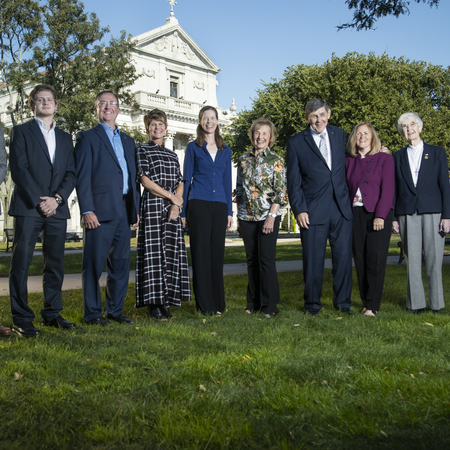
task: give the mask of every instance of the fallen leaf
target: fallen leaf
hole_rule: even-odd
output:
[[[349,367],[347,368],[352,370],[354,369],[350,366],[346,366]]]
[[[14,374],[14,379],[16,380],[20,380],[23,376],[23,374],[20,374],[16,372]]]
[[[91,358],[86,358],[86,361],[90,361],[93,359]]]
[[[217,332],[211,332],[211,335],[216,336],[217,334]]]
[[[419,374],[425,376],[426,374],[422,372],[419,372]]]
[[[424,324],[428,326],[434,327],[434,325],[430,323],[425,322]]]
[[[204,385],[199,385],[199,389],[203,391],[206,391],[206,389]]]
[[[294,324],[293,326],[295,327],[299,327],[301,325],[299,324]]]
[[[413,374],[412,373],[410,374],[412,378],[415,378]]]
[[[337,320],[342,320],[342,317],[338,317],[338,318],[335,319]]]
[[[380,432],[383,436],[387,438],[388,437],[386,433],[384,431],[380,430]]]
[[[205,324],[206,323],[206,319],[202,319],[202,323]]]
[[[324,385],[328,384],[328,382],[324,380],[325,381],[322,381],[323,386]]]

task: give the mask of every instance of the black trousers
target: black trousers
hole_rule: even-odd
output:
[[[194,199],[189,201],[188,208],[188,221],[190,233],[190,243],[193,273],[193,287],[197,309],[206,314],[213,314],[225,311],[225,300],[223,276],[223,267],[225,240],[228,216],[228,208],[226,203],[218,202],[212,202]]]
[[[280,300],[279,286],[275,260],[276,256],[276,247],[280,221],[280,217],[276,217],[274,224],[274,232],[265,235],[262,230],[265,221],[249,221],[239,220],[239,229],[244,242],[246,252],[248,277],[247,298],[247,309],[252,310],[260,310],[267,314],[278,313],[277,305]]]
[[[62,309],[62,294],[61,290],[64,276],[64,252],[67,221],[63,219],[18,216],[14,218],[14,241],[12,252],[9,281],[11,307],[13,318],[13,322],[17,325],[33,321],[35,317],[33,310],[28,306],[28,297],[27,284],[29,267],[31,263],[38,234],[41,235],[44,262],[43,279],[44,307],[40,312],[41,316],[49,322],[57,317]]]
[[[375,218],[375,213],[368,212],[363,206],[354,208],[353,233],[353,240],[352,247],[360,294],[364,307],[375,312],[379,310],[383,291],[386,265],[392,226],[392,209],[385,219],[383,230],[377,231],[373,230],[373,222]]]

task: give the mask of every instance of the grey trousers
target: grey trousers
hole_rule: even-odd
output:
[[[441,218],[441,213],[429,214],[415,214],[411,215],[399,215],[398,218],[401,237],[407,265],[407,294],[406,307],[413,310],[426,308],[427,304],[422,279],[422,249],[424,254],[428,285],[429,306],[433,310],[441,310],[445,305],[444,300],[442,278],[442,267],[445,238],[439,234],[439,226]]]

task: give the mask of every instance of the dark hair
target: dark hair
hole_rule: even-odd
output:
[[[263,117],[260,117],[254,121],[249,130],[248,134],[253,146],[255,146],[255,143],[253,138],[253,134],[261,128],[262,126],[267,125],[270,129],[271,135],[269,143],[269,148],[272,148],[277,136],[277,131],[274,125],[270,120]]]
[[[218,119],[218,114],[217,109],[211,106],[204,106],[199,113],[199,120],[198,118],[199,123],[197,127],[197,133],[196,144],[201,147],[205,140],[205,132],[201,124],[202,119],[205,112],[209,110],[213,110],[215,114],[217,121]],[[215,141],[218,147],[219,151],[223,151],[224,147],[223,139],[220,135],[219,125],[218,123],[215,132]]]
[[[152,120],[155,120],[163,122],[166,128],[168,128],[168,124],[167,117],[164,111],[157,109],[153,109],[144,116],[144,120],[145,128],[148,134],[150,134],[149,131],[149,127]]]
[[[305,114],[307,117],[313,112],[323,107],[325,108],[328,113],[329,109],[329,108],[327,104],[324,100],[316,98],[317,99],[313,99],[308,102],[305,108]]]
[[[43,91],[50,91],[56,104],[57,100],[57,94],[55,89],[50,85],[44,84],[40,84],[42,85],[36,85],[29,95],[29,106],[33,111],[34,109],[34,99],[37,93]]]
[[[117,96],[113,91],[109,90],[104,90],[97,94],[97,95],[95,99],[95,107],[97,107],[97,104],[96,104],[100,96],[107,93],[111,94],[115,97],[117,102],[117,106],[119,106],[119,100]]]
[[[359,122],[353,129],[347,142],[347,148],[349,156],[356,157],[358,153],[356,141],[357,141],[357,133],[358,129],[362,126],[367,126],[371,131],[372,135],[371,146],[371,151],[369,152],[370,156],[379,152],[381,148],[381,142],[372,124],[368,122]]]

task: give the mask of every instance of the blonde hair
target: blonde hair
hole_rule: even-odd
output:
[[[372,155],[379,152],[381,148],[381,142],[372,124],[368,122],[359,122],[353,129],[350,135],[349,139],[347,143],[347,150],[348,156],[357,157],[358,153],[356,141],[357,141],[357,131],[360,127],[365,125],[371,130],[372,136],[371,147],[371,151],[368,153]]]
[[[270,120],[263,117],[259,117],[261,118],[256,119],[251,126],[248,133],[250,140],[253,146],[255,146],[255,142],[253,136],[255,132],[259,130],[262,126],[267,125],[270,129],[271,136],[270,139],[269,144],[269,148],[272,148],[276,139],[277,135],[277,131],[274,125]]]

